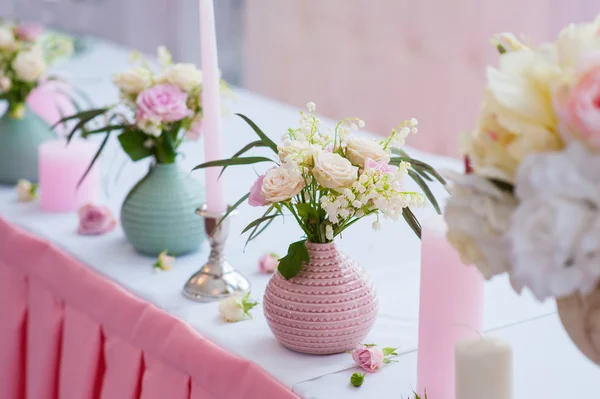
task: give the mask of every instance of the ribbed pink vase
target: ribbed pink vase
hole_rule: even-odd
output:
[[[372,283],[365,271],[354,261],[338,251],[334,243],[318,244],[306,242],[311,261],[303,266],[299,274],[291,280],[285,280],[279,272],[275,273],[268,284],[263,301],[264,311],[269,327],[279,341],[288,348],[298,352],[313,354],[334,354],[353,349],[362,342],[374,325],[378,309],[378,299]]]

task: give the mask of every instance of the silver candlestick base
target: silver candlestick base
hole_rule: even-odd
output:
[[[223,217],[224,213],[211,213],[206,210],[206,204],[196,212],[205,219],[205,228],[211,248],[209,259],[207,263],[187,281],[183,289],[183,295],[195,301],[204,302],[222,299],[237,293],[247,292],[250,288],[250,284],[247,278],[233,268],[226,260],[224,254],[225,243],[229,232],[229,219],[234,213],[230,214],[221,224],[217,226],[219,220]]]

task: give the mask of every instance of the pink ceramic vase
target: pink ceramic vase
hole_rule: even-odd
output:
[[[304,264],[298,276],[286,281],[279,272],[275,273],[268,284],[263,301],[265,315],[270,329],[283,345],[295,351],[312,354],[332,354],[354,349],[367,335],[374,325],[378,309],[378,300],[372,282],[363,269],[354,261],[338,251],[334,243],[318,244],[306,242],[311,262]]]

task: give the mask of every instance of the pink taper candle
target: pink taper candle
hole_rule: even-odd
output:
[[[476,267],[463,265],[456,251],[446,240],[446,225],[442,217],[433,217],[423,222],[420,295],[417,393],[423,396],[425,389],[429,398],[442,399],[454,399],[455,388],[454,357],[456,343],[465,338],[475,336],[482,330],[483,316],[483,303],[484,281]]]
[[[202,95],[205,162],[221,159],[221,134],[222,126],[220,84],[220,73],[218,61],[214,9],[213,0],[200,0],[201,58],[202,56],[203,88]],[[221,168],[206,168],[206,193],[207,211],[219,213],[226,211],[223,183],[219,178]]]
[[[47,211],[58,212],[68,212],[77,210],[86,203],[94,201],[98,185],[98,174],[96,164],[79,187],[76,186],[87,169],[98,149],[98,144],[82,140],[73,140],[68,146],[64,140],[54,140],[42,144],[39,148],[39,187],[41,208]]]

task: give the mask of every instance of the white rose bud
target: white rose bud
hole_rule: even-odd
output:
[[[13,61],[12,66],[14,69],[18,78],[23,81],[28,82],[36,82],[46,70],[47,66],[43,56],[42,50],[38,47],[33,47],[32,49],[19,52]]]
[[[261,192],[266,203],[275,203],[291,199],[299,193],[305,187],[305,182],[301,173],[297,168],[287,168],[282,166],[269,170],[265,175],[261,189]]]
[[[202,84],[202,72],[195,67],[195,65],[188,63],[181,63],[170,66],[164,73],[164,79],[168,82],[178,87],[184,91],[189,91]]]
[[[140,68],[133,68],[114,76],[113,80],[119,87],[123,92],[131,94],[137,94],[149,87],[151,84],[151,79],[150,72],[144,69]]]
[[[37,184],[34,184],[27,180],[23,179],[18,181],[16,188],[17,193],[18,201],[23,202],[28,202],[32,201],[36,198],[37,194]]]
[[[338,154],[324,151],[315,156],[313,174],[318,183],[325,188],[338,189],[350,187],[358,178],[358,168],[352,165],[349,160],[344,158]]]
[[[370,158],[376,161],[380,161],[384,160],[389,163],[390,157],[389,152],[383,149],[382,145],[378,142],[374,140],[362,137],[353,137],[348,139],[347,144],[347,158],[355,165],[363,167],[366,159]]]
[[[3,50],[12,51],[16,50],[17,46],[17,42],[13,32],[10,28],[6,27],[0,27],[0,49]]]
[[[251,318],[250,310],[258,304],[257,302],[249,299],[250,292],[243,296],[238,293],[222,300],[219,304],[218,307],[221,318],[225,321],[230,322],[236,322],[244,320],[248,317]]]

